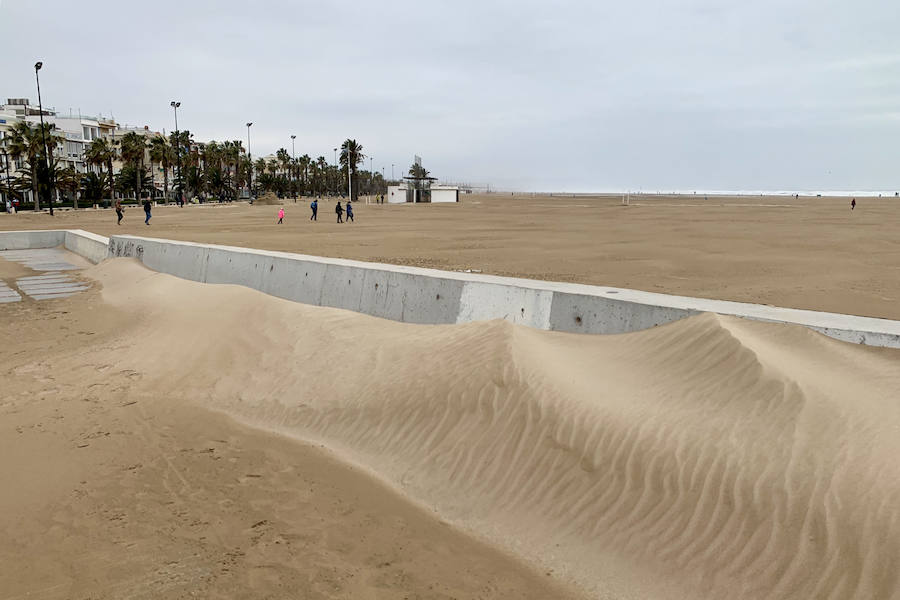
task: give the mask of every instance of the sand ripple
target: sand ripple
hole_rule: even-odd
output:
[[[120,362],[150,362],[158,375],[136,383],[204,402],[254,424],[320,442],[404,490],[414,500],[429,505],[447,519],[582,584],[603,597],[712,598],[900,598],[900,402],[900,354],[841,343],[801,328],[703,315],[644,332],[601,337],[541,332],[498,321],[454,326],[410,326],[340,311],[293,304],[240,288],[197,284],[143,271],[128,261],[112,261],[93,269],[109,302],[123,306],[140,304],[146,317],[132,346],[119,354]]]

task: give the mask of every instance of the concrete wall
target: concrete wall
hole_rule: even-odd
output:
[[[63,245],[67,249],[83,257],[94,264],[101,262],[108,257],[108,252],[109,238],[81,230],[66,230]]]
[[[65,240],[65,230],[36,230],[34,231],[8,231],[0,232],[0,250],[20,250],[38,248],[52,248],[63,244]]]
[[[34,230],[30,231],[0,231],[0,250],[18,250],[40,248],[51,248],[62,246],[96,264],[108,258],[108,251],[109,239],[83,230]]]
[[[109,256],[133,256],[151,269],[198,282],[243,285],[275,296],[308,304],[341,308],[401,322],[447,324],[499,318],[540,329],[593,334],[615,334],[645,329],[702,312],[711,312],[764,321],[800,324],[840,340],[876,346],[900,348],[900,321],[659,294],[625,289],[479,275],[240,248],[128,236],[107,238],[79,230],[0,232],[0,251],[63,246],[95,263]]]
[[[303,255],[126,236],[112,236],[109,245],[109,255],[138,257],[149,268],[195,281],[243,285],[292,301],[345,309],[394,320],[415,323],[458,323],[499,318],[541,329],[592,334],[613,334],[645,329],[702,312],[712,312],[758,320],[801,324],[841,340],[878,346],[900,347],[900,322],[888,320],[651,293],[625,289],[468,274]]]

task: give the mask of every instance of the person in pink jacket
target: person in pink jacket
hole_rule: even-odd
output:
[[[282,224],[285,212],[283,208],[280,208],[278,214],[278,224]]]

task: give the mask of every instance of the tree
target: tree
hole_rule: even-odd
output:
[[[431,201],[423,197],[431,192],[426,190],[430,190],[428,183],[429,172],[420,163],[415,163],[410,166],[409,173],[410,177],[414,178],[412,181],[415,191],[414,202]]]
[[[49,193],[49,178],[50,174],[46,167],[46,154],[43,137],[47,138],[47,147],[54,148],[61,136],[54,132],[55,126],[48,123],[43,125],[43,136],[40,124],[33,126],[25,121],[17,121],[7,133],[4,139],[10,156],[13,161],[23,159],[27,162],[30,172],[30,178],[36,211],[40,209],[40,190],[42,186]],[[53,154],[51,149],[49,159],[53,161]],[[48,180],[44,186],[44,179]]]
[[[193,153],[191,152],[192,142],[192,133],[188,130],[182,130],[177,133],[173,132],[169,135],[169,140],[175,154],[173,160],[178,169],[175,180],[175,186],[180,198],[181,194],[184,190],[187,179],[186,175],[191,163]]]
[[[138,202],[143,191],[149,191],[152,185],[146,171],[141,172],[141,167],[127,162],[116,175],[120,189],[131,189],[135,190],[135,198]]]
[[[309,192],[309,172],[312,161],[309,155],[305,154],[298,159],[298,175],[300,179],[300,184],[301,194]]]
[[[78,192],[81,186],[81,176],[74,167],[70,166],[64,168],[60,168],[59,164],[55,162],[53,176],[57,189],[61,192],[71,195],[73,202],[73,208],[78,209]]]
[[[122,160],[133,167],[135,172],[136,178],[133,182],[135,193],[135,199],[140,201],[141,192],[144,188],[143,179],[145,175],[144,168],[144,160],[147,143],[145,137],[134,132],[128,132],[122,138],[120,144]],[[132,181],[129,177],[125,181]]]
[[[87,201],[96,203],[102,198],[104,185],[102,176],[92,172],[86,174],[81,178],[80,187],[82,197]]]
[[[351,199],[356,202],[358,194],[358,184],[356,187],[351,183],[356,180],[357,165],[366,157],[362,152],[363,146],[352,139],[346,139],[341,146],[340,163],[342,166],[342,173],[347,172],[348,163],[350,172],[349,175],[351,182],[350,186],[351,190]]]
[[[116,148],[105,138],[96,138],[91,143],[85,153],[85,158],[90,164],[97,165],[102,171],[102,167],[106,165],[108,169],[108,179],[111,201],[115,201],[115,181],[113,171],[113,161],[116,156]]]
[[[160,134],[152,138],[150,142],[150,156],[151,160],[161,165],[163,170],[164,182],[164,195],[167,203],[169,199],[168,192],[168,171],[175,159],[175,152],[168,140]]]

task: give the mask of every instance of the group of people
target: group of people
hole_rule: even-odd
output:
[[[345,203],[346,208],[342,207],[340,201],[337,201],[335,208],[335,212],[337,217],[337,223],[341,223],[345,222],[343,218],[345,211],[347,222],[354,222],[354,217],[351,199],[348,199]],[[312,221],[317,221],[318,199],[313,199],[310,205],[311,212],[310,219]],[[283,208],[279,210],[279,218],[278,223],[281,224],[283,222],[284,212]]]
[[[143,207],[145,214],[145,225],[149,226],[152,216],[151,212],[152,208],[152,204],[149,199],[145,199],[143,203]],[[115,210],[117,217],[117,225],[120,225],[124,217],[124,209],[120,200],[117,199],[115,203]]]

